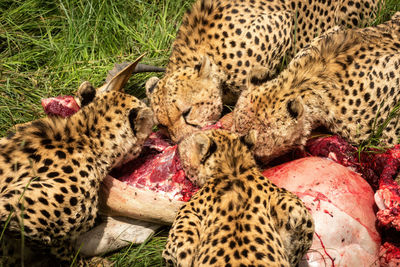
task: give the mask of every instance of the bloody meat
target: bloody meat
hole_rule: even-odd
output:
[[[309,139],[304,152],[291,154],[298,158],[308,155],[328,158],[354,170],[362,175],[369,183],[375,191],[375,198],[378,208],[377,217],[384,242],[381,248],[381,264],[385,266],[400,262],[399,238],[400,224],[400,186],[394,179],[399,171],[400,163],[400,144],[384,152],[373,151],[374,153],[358,152],[357,148],[349,144],[343,139],[337,136],[324,137]],[[159,131],[150,135],[144,146],[141,156],[116,170],[110,174],[134,187],[156,191],[176,200],[188,201],[198,188],[187,179],[181,167],[177,151],[177,146],[173,144],[164,136]],[[76,112],[79,108],[73,97],[63,96],[42,100],[42,105],[46,113],[52,115],[69,116]],[[219,121],[216,125],[205,127],[205,129],[220,128],[224,126]]]
[[[75,101],[74,97],[70,96],[57,96],[59,97],[46,98],[41,100],[41,104],[46,114],[51,115],[55,115],[59,116],[66,117],[70,116],[76,112],[80,109],[79,105]]]

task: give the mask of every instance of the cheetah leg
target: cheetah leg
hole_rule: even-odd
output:
[[[34,263],[38,262],[40,263],[35,265],[36,266],[41,266],[43,262],[48,263],[41,257],[37,254],[42,252],[42,251],[40,246],[36,246],[25,242],[23,248],[21,239],[17,238],[14,236],[10,236],[6,233],[3,237],[3,240],[0,241],[0,266],[4,267],[9,266],[21,266],[23,262],[25,266],[34,266],[34,264]]]
[[[163,256],[166,261],[167,265],[176,265],[179,260],[179,266],[184,267],[188,266],[188,267],[192,266],[195,260],[197,248],[199,245],[199,237],[200,221],[193,210],[184,206],[178,214],[170,231],[165,250],[163,252]]]
[[[70,266],[73,262],[73,266],[85,266],[85,263],[82,257],[74,250],[73,246],[69,243],[66,242],[55,246],[53,245],[50,249],[50,253],[53,255],[61,262],[62,266]]]
[[[296,266],[307,251],[311,247],[314,230],[314,225],[312,217],[310,213],[298,197],[291,193],[283,189],[284,190],[279,192],[280,195],[274,205],[271,209],[273,217],[277,220],[278,229],[277,229],[283,241],[285,249],[289,258],[291,266]]]

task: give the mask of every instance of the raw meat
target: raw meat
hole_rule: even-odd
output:
[[[132,186],[141,189],[145,189],[160,193],[171,199],[182,201],[188,201],[193,194],[199,189],[191,183],[185,176],[184,172],[181,168],[177,153],[177,146],[171,143],[159,132],[151,134],[145,143],[142,154],[139,158],[125,164],[120,168],[112,171],[111,175]],[[72,96],[62,96],[52,98],[42,99],[42,106],[47,114],[57,115],[64,117],[69,116],[78,111],[79,107]],[[217,127],[221,127],[219,124]]]
[[[188,201],[191,197],[199,188],[192,184],[187,178],[180,164],[180,160],[177,151],[177,145],[172,144],[163,133],[159,131],[151,134],[145,143],[140,157],[126,164],[120,168],[112,171],[110,175],[136,188],[157,192],[161,195],[170,199],[181,201]],[[215,124],[204,127],[203,129],[208,129],[229,128],[230,116],[232,115],[228,115]]]
[[[378,258],[380,243],[380,237],[375,226],[376,221],[374,207],[374,194],[372,189],[362,177],[354,172],[340,165],[329,160],[315,157],[307,157],[265,170],[263,174],[278,186],[283,187],[298,195],[312,212],[315,223],[315,233],[312,246],[305,260],[300,266],[370,266],[375,264]]]
[[[145,189],[159,193],[171,199],[182,201],[188,201],[191,197],[199,188],[194,186],[186,177],[179,160],[177,150],[177,146],[169,143],[158,131],[151,134],[145,143],[142,154],[139,158],[125,164],[122,168],[111,171],[111,175],[119,180],[139,189]]]
[[[380,265],[383,266],[393,267],[396,266],[400,266],[400,250],[398,246],[397,247],[391,243],[387,242],[386,242],[381,246],[381,250],[380,254],[382,255],[380,259]]]
[[[76,112],[80,109],[79,105],[75,101],[74,97],[70,96],[57,96],[59,97],[46,98],[41,100],[41,104],[46,114],[51,115],[55,115],[59,116],[66,117],[70,116]]]
[[[398,181],[394,180],[399,171],[400,163],[400,144],[383,153],[380,151],[374,151],[358,153],[356,148],[347,143],[342,138],[335,136],[320,138],[310,140],[307,145],[307,151],[312,155],[327,157],[339,163],[349,167],[361,174],[376,191],[374,197],[376,204],[379,209],[377,213],[378,224],[382,228],[381,231],[385,242],[381,249],[381,256],[380,260],[381,266],[393,266],[397,263],[400,263],[400,230],[400,188]]]
[[[400,165],[400,144],[382,153],[376,153],[380,151],[372,151],[370,154],[365,152],[358,154],[356,148],[350,145],[339,137],[334,136],[327,138],[320,138],[309,141],[307,147],[311,154],[317,156],[327,157],[345,166],[351,167],[362,175],[376,191],[375,196],[376,204],[380,210],[377,215],[380,225],[386,227],[392,227],[400,232],[400,186],[394,179],[398,172]]]

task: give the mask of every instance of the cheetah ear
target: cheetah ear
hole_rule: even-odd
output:
[[[240,138],[243,143],[251,150],[254,146],[256,143],[258,134],[256,130],[252,129],[245,135]]]
[[[157,77],[154,76],[147,80],[145,85],[146,93],[147,96],[150,100],[152,93],[153,95],[154,90],[156,87],[160,79]]]
[[[79,87],[77,92],[76,95],[75,99],[78,104],[81,108],[87,105],[92,102],[96,95],[96,90],[89,81],[84,81]]]
[[[97,92],[101,93],[111,91],[122,91],[125,85],[131,76],[137,65],[140,61],[145,55],[144,53],[143,55],[139,56],[134,62],[129,64],[112,78],[112,79],[104,84],[104,85],[97,89]]]
[[[301,116],[302,116],[304,111],[304,107],[302,102],[300,98],[295,98],[297,99],[292,99],[287,102],[287,109],[289,113],[292,118],[297,119]]]
[[[204,163],[216,150],[216,145],[214,141],[212,140],[206,135],[202,133],[199,133],[194,136],[194,148],[196,153],[199,157],[199,159],[200,163]]]
[[[270,79],[269,73],[269,69],[265,67],[261,66],[257,66],[252,68],[247,76],[247,87],[248,89],[250,85],[259,85],[265,82]]]
[[[204,56],[203,55],[201,64],[194,66],[196,67],[194,68],[199,70],[198,76],[201,78],[208,78],[211,76],[212,72],[212,64],[208,56]]]

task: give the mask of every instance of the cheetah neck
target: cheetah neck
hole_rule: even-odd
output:
[[[118,115],[114,113],[112,117],[107,116],[107,114],[97,113],[88,109],[84,109],[78,116],[70,118],[69,123],[67,123],[66,128],[70,124],[70,128],[74,129],[76,135],[81,139],[85,146],[85,154],[88,149],[96,158],[100,163],[98,166],[99,171],[103,174],[107,174],[113,168],[137,156],[140,152],[141,144],[136,144],[137,139],[133,134],[131,127],[122,114]],[[120,122],[119,126],[116,122]]]
[[[226,148],[230,150],[225,158],[215,163],[214,173],[210,175],[211,177],[220,178],[228,176],[232,177],[239,178],[244,174],[251,172],[258,169],[255,161],[250,151],[246,147],[241,144],[234,144]]]
[[[204,26],[201,22],[206,22],[211,20],[218,11],[220,1],[196,1],[188,12],[184,15],[182,23],[180,27],[173,45],[173,49],[171,54],[170,61],[167,67],[167,71],[177,66],[181,67],[183,65],[189,66],[193,67],[201,62],[199,55],[203,55],[210,51],[209,46],[209,42],[204,31]]]

